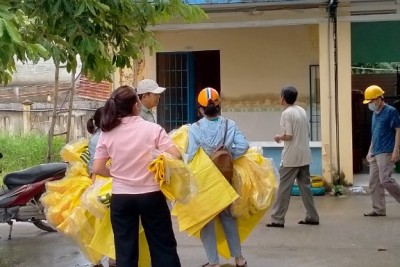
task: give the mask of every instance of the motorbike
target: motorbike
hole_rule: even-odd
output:
[[[57,231],[47,223],[43,206],[40,201],[41,195],[46,192],[45,183],[51,181],[58,180],[64,177],[67,167],[67,163],[45,163],[22,170],[5,174],[3,181],[3,186],[0,186],[0,223],[7,223],[10,227],[8,238],[10,241],[12,233],[13,222],[30,222],[38,228],[48,232]],[[0,152],[0,158],[4,157]]]

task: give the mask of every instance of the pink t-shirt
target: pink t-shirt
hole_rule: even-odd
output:
[[[154,151],[157,150],[163,152],[171,148],[174,144],[163,128],[157,124],[145,121],[139,116],[122,117],[122,123],[111,131],[101,133],[98,141],[94,158],[111,158],[111,162],[110,173],[113,178],[112,189],[112,194],[141,194],[160,190],[159,184],[154,181],[154,173],[148,171],[148,166],[153,159]]]

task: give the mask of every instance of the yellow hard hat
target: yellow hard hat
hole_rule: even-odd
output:
[[[201,106],[206,107],[208,106],[209,100],[212,100],[217,107],[220,103],[220,100],[218,92],[213,88],[209,87],[205,87],[199,94],[198,97],[198,102]]]
[[[371,85],[365,90],[364,95],[364,99],[363,103],[366,104],[368,104],[370,101],[375,99],[381,96],[385,93],[379,86],[375,85]]]

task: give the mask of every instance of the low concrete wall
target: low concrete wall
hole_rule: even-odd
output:
[[[283,143],[278,144],[275,142],[250,142],[250,145],[260,147],[263,149],[263,155],[267,158],[272,158],[277,168],[279,168],[281,161],[281,155],[283,147]],[[321,146],[321,142],[310,141],[310,147],[311,151],[312,161],[310,165],[310,175],[315,175],[320,176],[322,175]]]
[[[0,104],[0,133],[15,135],[20,135],[32,133],[43,134],[47,134],[51,124],[52,111],[53,107],[51,104],[43,103],[33,103],[29,101],[24,101],[24,103],[20,103]],[[71,139],[75,139],[81,137],[87,137],[91,134],[87,133],[86,126],[87,120],[93,115],[95,110],[105,103],[98,101],[75,101],[74,103],[71,121]],[[59,107],[55,127],[54,133],[57,134],[66,132],[67,128],[68,114],[68,107]]]

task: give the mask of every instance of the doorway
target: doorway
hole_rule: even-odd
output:
[[[197,105],[196,97],[201,90],[206,87],[213,87],[219,92],[221,91],[220,70],[220,50],[208,50],[206,51],[180,52],[164,52],[156,54],[156,59],[157,81],[159,85],[168,88],[161,96],[159,105],[157,109],[157,122],[168,132],[181,126],[188,123],[192,123],[198,120]]]

